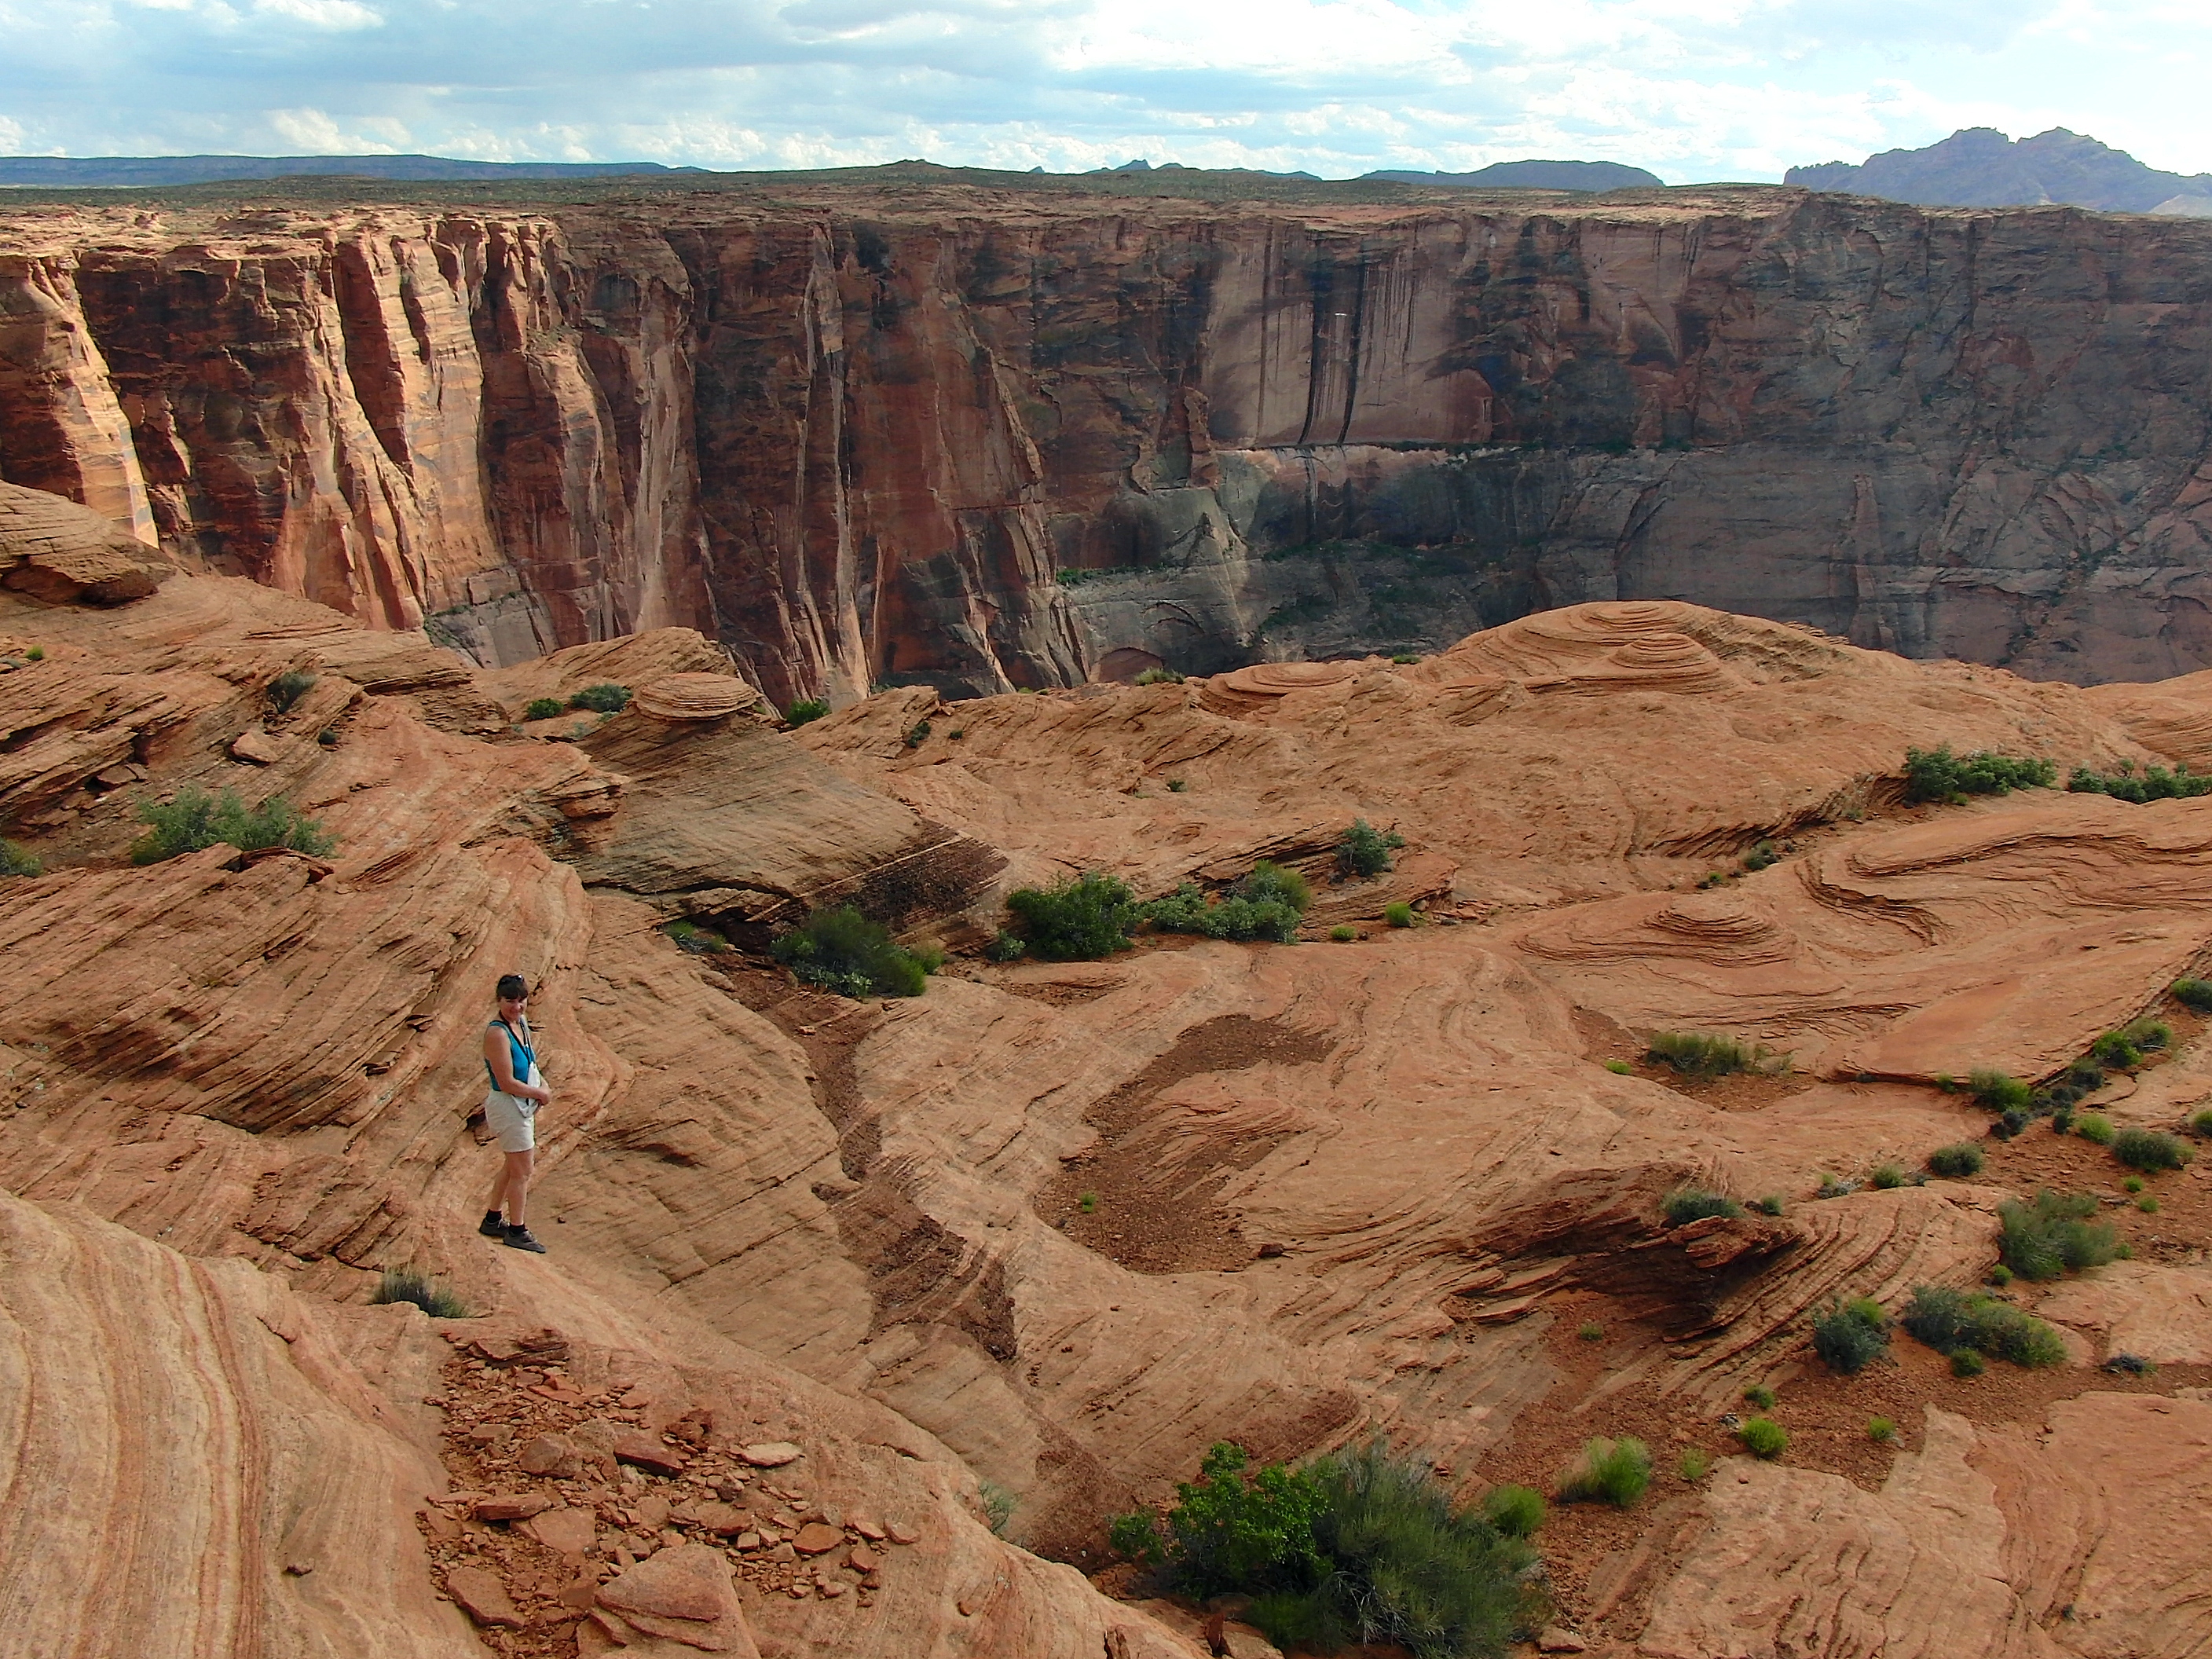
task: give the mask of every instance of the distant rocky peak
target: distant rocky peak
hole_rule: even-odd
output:
[[[1821,191],[1844,191],[1931,206],[1996,206],[2063,204],[2110,211],[2191,214],[2212,211],[2212,174],[2183,175],[2155,169],[2092,137],[2059,127],[2016,142],[1992,127],[1966,128],[1928,148],[1882,152],[1857,165],[1839,161],[1789,169],[1784,182]]]

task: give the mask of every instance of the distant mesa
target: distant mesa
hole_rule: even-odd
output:
[[[161,186],[304,176],[364,177],[402,181],[577,178],[642,173],[698,173],[696,167],[671,168],[657,162],[492,162],[416,155],[256,156],[210,155],[182,156],[106,157],[0,156],[0,186]]]
[[[2107,211],[2148,213],[2175,216],[2212,216],[2212,174],[2183,175],[2151,168],[2126,153],[2060,127],[2017,142],[1992,128],[1971,128],[1922,149],[1896,149],[1870,156],[1863,165],[1838,161],[1789,169],[1784,182],[1819,191],[1850,192],[1923,205],[1968,207],[2067,204]]]
[[[1365,179],[1439,186],[1497,187],[1597,191],[1629,188],[1664,187],[1662,179],[1645,169],[1611,161],[1528,160],[1492,164],[1474,172],[1459,173],[1378,170],[1362,175]]]

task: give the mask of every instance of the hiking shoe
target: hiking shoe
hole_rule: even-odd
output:
[[[532,1234],[526,1225],[509,1225],[504,1231],[503,1243],[508,1247],[539,1254],[546,1254],[546,1247]]]
[[[479,1235],[488,1237],[504,1240],[507,1231],[507,1224],[501,1212],[488,1212],[478,1227]]]

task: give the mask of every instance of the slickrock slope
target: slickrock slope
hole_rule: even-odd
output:
[[[0,477],[82,500],[198,567],[250,576],[382,628],[432,627],[488,663],[668,624],[719,638],[776,702],[914,682],[969,694],[1369,650],[1429,649],[1531,611],[1589,599],[1682,598],[1819,626],[1869,647],[1994,662],[2079,682],[2156,678],[2212,664],[2204,490],[2210,227],[2051,210],[1932,210],[1780,189],[1690,189],[1607,200],[1308,206],[817,185],[517,210],[424,207],[22,208],[0,216]]]
[[[2103,763],[2154,757],[2152,727],[2094,693],[1961,665],[1915,665],[1793,628],[1672,603],[1592,605],[1510,623],[1424,661],[1255,665],[1200,681],[945,702],[908,687],[786,733],[697,633],[665,629],[496,672],[241,579],[181,574],[113,606],[0,591],[0,831],[46,860],[46,874],[0,879],[0,1179],[30,1229],[64,1227],[188,1278],[410,1333],[393,1409],[348,1465],[450,1482],[415,1540],[392,1528],[429,1488],[402,1491],[370,1559],[416,1580],[412,1642],[453,1625],[428,1584],[471,1606],[495,1650],[561,1658],[663,1619],[698,1637],[736,1601],[762,1653],[1173,1655],[1164,1626],[983,1532],[980,1481],[1004,1489],[1014,1541],[1082,1569],[1103,1565],[1101,1520],[1188,1477],[1214,1439],[1288,1457],[1379,1430],[1433,1456],[1459,1488],[1555,1474],[1591,1433],[1721,1449],[1743,1386],[1772,1379],[1800,1442],[1786,1472],[1668,1485],[1648,1511],[1563,1514],[1545,1538],[1564,1612],[1602,1642],[1696,1651],[1729,1606],[1748,1652],[1844,1653],[1897,1605],[1825,1587],[1839,1538],[1808,1519],[1774,1557],[1745,1498],[1893,1539],[1902,1582],[1983,1557],[1898,1516],[1961,1484],[1938,1411],[1975,1422],[1972,1467],[1994,1471],[2035,1413],[2086,1412],[2074,1490],[2118,1455],[2087,1399],[2212,1385],[2200,1268],[2212,1192],[2197,1170],[2160,1179],[2164,1213],[2125,1212],[2133,1271],[2016,1295],[2068,1324],[2073,1364],[1965,1383],[1923,1349],[1848,1384],[1808,1373],[1808,1308],[1984,1276],[2005,1194],[2112,1179],[2106,1154],[2045,1128],[2000,1147],[1982,1178],[1814,1199],[1818,1183],[1985,1132],[1987,1115],[1927,1079],[1983,1062],[2043,1069],[2212,956],[2200,865],[2212,799],[2146,807],[2035,790],[1962,808],[1900,805],[1902,750],[1942,742]],[[921,939],[980,942],[1010,884],[1101,866],[1149,891],[1232,880],[1267,855],[1315,876],[1314,932],[1342,919],[1364,938],[1286,947],[1158,939],[1097,963],[950,962],[920,999],[856,1003],[797,988],[752,948],[801,908],[850,899]],[[516,968],[532,976],[553,1091],[532,1218],[553,1254],[526,1259],[473,1231],[493,1156],[470,1126],[489,984]],[[338,837],[328,858],[210,849],[143,868],[126,862],[137,803],[185,783],[290,795]],[[2004,1585],[1977,1586],[1970,1628],[2104,1653],[2063,1625],[2068,1584],[2100,1583],[2095,1528],[2007,1496]],[[1640,1060],[1646,1030],[1680,1020],[1796,1048],[1786,1075],[1689,1086]],[[476,1309],[432,1384],[425,1325],[356,1309],[390,1267],[432,1272]],[[2177,1014],[2176,1055],[2111,1085],[2122,1120],[2172,1126],[2202,1091],[2195,1023]],[[799,1573],[799,1538],[847,1552],[894,1508],[943,1527],[877,1566]],[[1332,880],[1334,841],[1357,816],[1404,836],[1398,869],[1370,882]],[[1783,1200],[1783,1212],[1667,1227],[1659,1199],[1685,1182]],[[2157,1377],[2092,1375],[2148,1316],[2185,1328]],[[516,725],[529,700],[611,680],[634,690],[623,712]],[[2179,1530],[2195,1490],[2178,1474],[2129,1524]],[[662,926],[688,915],[749,949],[689,954]],[[1909,1425],[1899,1454],[1868,1449],[1869,1400]],[[94,1621],[73,1587],[41,1580],[41,1617]],[[799,1478],[745,1457],[753,1436],[802,1446]],[[1779,861],[1690,892],[1764,838]],[[2143,1607],[2184,1607],[2185,1579],[2160,1567]],[[1419,899],[1430,926],[1381,927],[1395,898]],[[9,1313],[50,1352],[59,1312]],[[288,669],[314,680],[281,711],[268,688]],[[508,1494],[561,1522],[477,1509]]]

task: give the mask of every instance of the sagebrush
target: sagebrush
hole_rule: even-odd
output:
[[[1595,1438],[1588,1442],[1579,1460],[1563,1479],[1559,1493],[1564,1499],[1602,1501],[1621,1508],[1632,1507],[1647,1492],[1652,1474],[1652,1461],[1647,1446],[1637,1438],[1624,1437],[1618,1438]]]
[[[248,809],[233,788],[213,796],[197,786],[187,786],[163,802],[143,802],[137,815],[148,827],[131,848],[131,860],[143,866],[225,842],[246,852],[285,847],[315,857],[334,851],[336,839],[324,831],[319,821],[306,817],[281,794]]]
[[[427,1274],[411,1270],[386,1270],[370,1299],[373,1304],[409,1304],[419,1308],[431,1317],[447,1319],[471,1317],[469,1307],[456,1295]]]
[[[1917,1340],[1954,1357],[1954,1370],[1960,1352],[2004,1358],[2024,1367],[2042,1368],[2063,1364],[2067,1355],[2064,1343],[2052,1327],[2021,1310],[1991,1296],[1925,1285],[1917,1287],[1899,1322]]]
[[[1047,961],[1098,960],[1132,945],[1127,933],[1136,917],[1137,908],[1127,883],[1104,872],[1091,872],[1078,877],[1064,878],[1045,889],[1023,888],[1008,896],[1007,907],[1019,921],[1018,935],[1030,957]]]
[[[2088,1194],[2062,1194],[2044,1188],[2029,1205],[2010,1198],[1999,1204],[2001,1262],[2014,1275],[2034,1282],[2055,1279],[2067,1271],[2103,1266],[2113,1260],[2119,1243],[2112,1223],[2098,1219],[2101,1206]]]
[[[921,995],[926,989],[927,975],[938,963],[933,952],[912,951],[897,945],[886,927],[863,916],[855,908],[846,906],[816,912],[770,943],[770,954],[802,982],[848,997]]]

